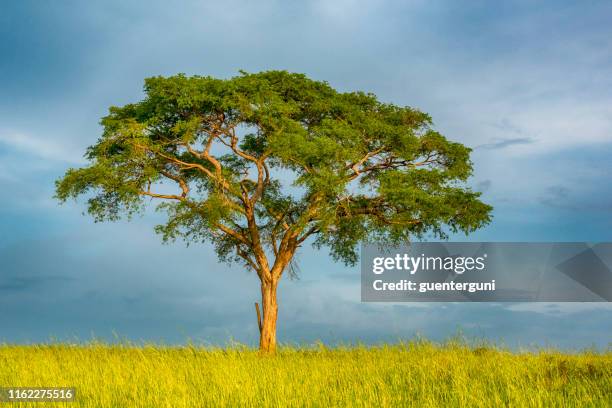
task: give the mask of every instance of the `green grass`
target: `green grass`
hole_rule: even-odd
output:
[[[313,348],[281,347],[275,357],[262,357],[254,350],[241,346],[219,349],[190,346],[180,347],[113,345],[97,343],[82,345],[53,344],[30,346],[0,345],[0,386],[73,386],[77,388],[77,403],[30,404],[30,406],[76,407],[267,407],[305,406],[326,407],[390,407],[509,406],[562,407],[583,406],[612,407],[612,352],[585,352],[570,354],[552,351],[514,353],[492,347],[472,347],[459,343],[436,344],[422,341],[401,344],[366,347],[327,348],[321,345]],[[0,404],[13,407],[27,406],[23,403]]]

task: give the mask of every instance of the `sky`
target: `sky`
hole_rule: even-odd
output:
[[[162,216],[151,212],[129,222],[97,224],[82,214],[86,207],[81,200],[60,206],[54,198],[54,182],[69,168],[84,165],[83,153],[100,135],[99,119],[112,107],[141,100],[144,77],[182,73],[228,78],[244,71],[284,69],[327,81],[338,90],[374,92],[383,101],[415,107],[431,114],[435,128],[450,139],[473,147],[474,177],[468,182],[495,208],[491,225],[469,236],[452,236],[450,240],[542,242],[578,241],[601,242],[612,241],[612,63],[612,3],[604,1],[367,1],[175,1],[29,1],[5,2],[0,13],[0,293],[0,341],[23,343],[56,340],[122,339],[176,344],[191,341],[207,344],[257,343],[257,329],[253,304],[259,295],[257,278],[240,267],[218,263],[210,245],[163,244],[152,230]],[[298,256],[301,272],[298,280],[284,279],[279,290],[279,341],[298,344],[394,341],[419,335],[440,341],[459,334],[515,347],[550,346],[563,348],[606,347],[612,340],[612,306],[608,303],[411,303],[381,304],[360,302],[360,269],[332,262],[326,251],[304,247]]]

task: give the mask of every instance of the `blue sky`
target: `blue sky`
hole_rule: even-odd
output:
[[[191,339],[220,345],[230,339],[253,344],[257,336],[253,307],[258,295],[257,278],[237,267],[218,264],[209,246],[162,245],[151,229],[160,215],[148,214],[129,223],[95,224],[82,214],[83,202],[59,206],[53,199],[53,182],[69,167],[82,166],[84,149],[96,140],[100,132],[98,122],[110,106],[140,100],[145,76],[183,73],[230,77],[242,69],[252,72],[276,68],[302,72],[342,90],[362,90],[376,93],[382,100],[417,107],[431,114],[437,129],[450,138],[473,147],[475,174],[470,182],[495,209],[493,224],[468,238],[483,241],[610,241],[612,237],[612,47],[611,2],[526,1],[492,2],[321,0],[300,2],[190,1],[171,3],[161,1],[47,2],[27,1],[4,3],[0,18],[0,246],[0,340],[18,342],[97,337],[113,339],[113,331],[132,340],[179,342]],[[361,304],[358,269],[336,264],[325,253],[306,248],[298,255],[302,272],[299,281],[284,280],[280,292],[280,339],[287,342],[392,340],[417,333],[440,340],[462,330],[465,334],[515,345],[553,345],[561,347],[606,346],[612,339],[612,307],[608,304]]]

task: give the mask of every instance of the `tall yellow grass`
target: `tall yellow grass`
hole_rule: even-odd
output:
[[[219,349],[192,346],[178,347],[92,344],[80,345],[56,344],[30,346],[0,345],[0,386],[74,386],[77,390],[77,403],[12,403],[11,406],[96,407],[318,407],[395,407],[399,406],[436,407],[466,406],[470,407],[527,406],[539,407],[612,406],[612,352],[586,352],[571,354],[549,351],[515,353],[490,347],[472,347],[458,343],[436,344],[422,341],[392,345],[327,348],[321,345],[311,348],[281,347],[276,356],[263,358],[254,350],[241,346]]]

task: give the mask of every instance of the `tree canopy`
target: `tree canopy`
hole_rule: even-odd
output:
[[[279,276],[297,248],[310,237],[315,247],[328,247],[333,258],[351,264],[358,259],[357,245],[362,241],[395,244],[428,235],[444,238],[449,231],[468,233],[490,222],[491,207],[479,200],[480,193],[471,190],[464,184],[472,172],[469,147],[448,140],[434,129],[429,115],[413,108],[380,102],[374,94],[359,92],[339,92],[326,83],[283,71],[244,73],[229,79],[180,75],[145,79],[143,101],[112,108],[102,122],[102,137],[85,153],[89,163],[86,167],[69,170],[57,184],[56,196],[62,201],[84,194],[88,196],[88,211],[97,221],[113,220],[139,212],[154,199],[159,199],[158,209],[167,212],[167,222],[155,228],[166,240],[211,241],[222,260],[238,260],[264,277],[279,262]]]

